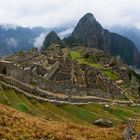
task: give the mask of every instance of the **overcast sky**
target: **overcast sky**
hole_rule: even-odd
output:
[[[106,26],[120,25],[140,27],[140,0],[0,0],[0,24],[10,23],[25,26],[42,26],[51,27],[67,25],[68,26],[72,26],[76,24],[80,17],[89,12],[93,13],[96,18],[103,26],[108,27]]]

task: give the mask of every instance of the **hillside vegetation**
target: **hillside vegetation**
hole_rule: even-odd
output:
[[[0,91],[1,98],[0,102],[8,105],[20,111],[19,112],[4,105],[0,104],[0,138],[7,138],[15,140],[18,139],[39,139],[43,138],[45,140],[46,138],[51,139],[58,139],[63,140],[67,139],[78,140],[87,139],[91,140],[95,139],[100,140],[104,139],[108,140],[123,139],[123,131],[126,123],[130,118],[135,117],[140,118],[140,107],[125,107],[111,106],[107,108],[103,105],[98,104],[76,105],[55,105],[51,103],[39,101],[32,99],[27,98],[27,97],[20,93],[15,92],[13,89],[6,89],[1,86]],[[100,128],[92,124],[94,120],[99,119],[99,118],[106,119],[110,119],[115,127],[109,128]],[[32,115],[32,116],[25,114],[28,113]],[[19,113],[24,111],[25,113]]]
[[[24,113],[21,113],[15,110],[3,105],[0,105],[0,139],[20,140],[26,139],[35,140],[84,140],[94,140],[92,139],[99,140],[104,140],[106,139],[111,140],[116,139],[116,135],[117,135],[117,139],[122,139],[122,135],[121,131],[123,130],[123,127],[111,128],[106,129],[102,128],[98,128],[98,130],[95,126],[94,128],[90,127],[82,126],[66,122],[65,123],[52,121],[47,121],[43,119],[31,116]]]

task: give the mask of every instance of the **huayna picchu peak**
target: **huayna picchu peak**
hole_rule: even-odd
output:
[[[124,140],[139,140],[140,135],[140,75],[133,70],[129,65],[140,66],[140,54],[132,41],[120,35],[110,32],[102,27],[102,26],[91,13],[88,13],[81,18],[74,30],[70,36],[61,40],[56,31],[52,31],[47,34],[41,49],[33,48],[27,51],[22,51],[22,50],[11,55],[0,58],[0,139],[5,140],[20,140],[24,139],[39,140]]]
[[[120,56],[123,62],[129,65],[133,65],[137,67],[140,67],[140,54],[134,43],[127,38],[122,36],[115,33],[112,33],[102,27],[101,25],[90,12],[80,19],[77,25],[69,38],[65,39],[65,42],[69,44],[70,45],[81,45],[89,47],[97,48],[102,50],[114,56]]]

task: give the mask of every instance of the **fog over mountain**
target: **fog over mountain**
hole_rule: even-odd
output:
[[[66,26],[58,28],[60,27],[53,28],[37,27],[29,28],[31,27],[25,27],[17,26],[13,24],[2,24],[4,25],[0,25],[0,56],[6,55],[15,52],[22,50],[27,50],[33,47],[40,48],[41,47],[46,35],[51,31],[53,30],[58,33],[59,36],[62,40],[64,37],[68,37],[71,34],[74,29],[75,26],[68,27]],[[140,30],[137,28],[136,28],[129,26],[112,26],[106,28],[113,32],[114,32],[129,38],[129,39],[133,41],[137,48],[140,50]]]
[[[75,0],[70,0],[72,1],[64,0],[31,0],[5,0],[1,2],[0,7],[0,23],[10,23],[23,26],[23,27],[32,26],[30,27],[37,26],[50,27],[65,26],[69,27],[73,25],[76,25],[77,22],[84,14],[89,12],[94,14],[99,22],[102,23],[103,27],[107,26],[118,25],[123,25],[132,26],[140,28],[140,14],[139,9],[140,1],[138,0],[132,0],[134,1],[126,0],[119,0],[115,1],[111,0]]]
[[[19,26],[12,25],[8,24],[9,25],[1,25],[0,28],[0,56],[11,54],[11,53],[16,52],[21,50],[25,50],[24,51],[29,49],[30,48],[34,47],[34,44],[35,38],[39,36],[42,32],[46,32],[46,29],[41,27],[31,28],[27,28]]]
[[[33,27],[34,28],[18,26],[11,24],[3,24],[5,25],[0,25],[0,56],[8,55],[13,53],[19,51],[23,50],[24,51],[28,50],[33,47],[39,48],[41,47],[46,35],[52,30],[55,30],[59,35],[62,39],[65,35],[66,36],[72,31],[71,27],[70,29],[65,27],[61,28],[57,28]]]
[[[47,33],[53,29],[57,32],[61,39],[66,36],[71,34],[78,21],[85,13],[93,13],[96,17],[96,18],[102,25],[104,27],[120,34],[126,36],[134,42],[139,49],[139,33],[135,30],[130,30],[122,29],[110,28],[118,25],[119,27],[124,26],[132,27],[140,29],[140,14],[139,10],[140,0],[135,0],[131,1],[129,0],[119,0],[115,1],[109,0],[103,1],[105,0],[70,0],[72,1],[64,0],[42,0],[41,2],[38,0],[4,0],[0,5],[0,46],[0,55],[8,54],[14,52],[18,50],[26,50],[34,46],[40,48],[44,38]]]

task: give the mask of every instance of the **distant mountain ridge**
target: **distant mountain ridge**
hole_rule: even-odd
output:
[[[0,56],[8,55],[22,50],[25,51],[29,50],[31,48],[35,47],[39,48],[41,47],[46,35],[52,30],[55,30],[58,34],[59,32],[61,37],[63,35],[67,29],[66,27],[55,28],[37,27],[29,28],[31,27],[26,27],[18,26],[10,24],[2,24],[4,25],[0,25]],[[62,31],[63,34],[61,34]]]
[[[117,26],[113,26],[108,29],[111,31],[117,33],[126,37],[133,41],[136,46],[140,52],[140,29],[139,29],[135,27],[131,27]]]
[[[120,56],[123,62],[129,65],[133,65],[137,67],[140,67],[140,54],[138,50],[133,42],[127,38],[115,33],[112,33],[102,27],[100,23],[98,23],[93,15],[94,14],[88,13],[82,17],[79,21],[77,25],[71,35],[71,36],[65,39],[64,39],[67,44],[71,45],[75,44],[82,45],[89,47],[97,48],[102,50],[114,56]]]
[[[39,36],[42,32],[45,32],[45,29],[41,27],[32,28],[17,26],[1,25],[0,28],[0,56],[7,55],[21,50],[25,51],[33,47],[34,47],[34,39]]]

